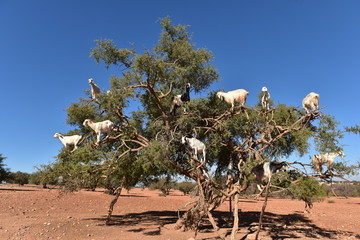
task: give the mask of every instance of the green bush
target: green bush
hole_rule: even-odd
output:
[[[159,190],[165,195],[169,195],[171,189],[174,188],[175,184],[175,182],[169,178],[165,177],[167,178],[160,178],[149,184],[149,189],[151,190],[155,190],[155,189]]]
[[[29,181],[30,184],[40,185],[42,182],[41,180],[40,173],[38,172],[34,172],[36,173],[32,173],[30,176]]]
[[[28,184],[29,182],[30,174],[23,172],[18,171],[14,173],[13,172],[9,174],[8,182],[13,183],[15,183],[21,185]]]
[[[355,184],[357,192],[357,196],[360,197],[360,182],[356,182]]]
[[[326,194],[325,187],[321,186],[320,185],[318,181],[312,178],[308,178],[306,177],[301,180],[297,183],[296,184],[292,184],[289,189],[292,196],[294,198],[305,201],[305,203],[309,204],[311,206],[313,202],[321,201],[325,198]]]
[[[335,183],[337,184],[333,184],[332,187],[336,195],[336,196],[347,197],[355,197],[359,196],[359,192],[358,186],[348,183]],[[332,193],[331,186],[328,186],[327,192]]]
[[[192,182],[180,182],[182,183],[178,183],[175,185],[175,189],[176,189],[180,191],[185,195],[190,194],[191,191],[195,188],[196,184]]]

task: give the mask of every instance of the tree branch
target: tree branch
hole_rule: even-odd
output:
[[[172,92],[173,88],[173,82],[171,82],[170,85],[169,91],[166,93],[165,94],[160,91],[158,91],[162,94],[159,96],[159,99],[165,98],[166,97]]]

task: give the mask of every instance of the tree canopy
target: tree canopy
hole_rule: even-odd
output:
[[[51,173],[62,177],[62,184],[70,186],[91,188],[100,185],[110,188],[132,186],[140,182],[148,182],[157,176],[181,175],[196,182],[199,192],[199,200],[178,222],[178,227],[184,229],[196,229],[206,215],[216,230],[211,211],[227,199],[241,194],[248,186],[251,180],[251,169],[258,164],[287,157],[294,153],[301,155],[307,154],[313,142],[318,152],[333,152],[342,150],[341,140],[345,130],[339,130],[339,124],[333,116],[323,114],[320,109],[307,113],[302,109],[281,103],[276,106],[272,101],[270,109],[262,109],[260,101],[254,106],[236,106],[232,111],[229,105],[218,98],[210,86],[219,79],[219,75],[213,63],[214,58],[210,51],[204,48],[197,48],[193,43],[187,26],[172,24],[170,18],[159,19],[162,29],[158,43],[151,50],[137,51],[134,46],[119,49],[112,40],[98,40],[90,55],[98,63],[104,63],[106,68],[115,65],[119,67],[119,74],[110,78],[111,89],[102,92],[96,100],[81,99],[67,108],[67,123],[77,128],[67,134],[83,134],[82,146],[73,153],[64,147],[57,157],[57,161],[50,166]],[[183,92],[187,83],[191,83],[191,93],[201,93],[207,97],[193,98],[187,105],[188,111],[185,115],[179,110],[175,116],[168,114],[174,96]],[[109,137],[102,140],[100,146],[94,145],[95,137],[92,129],[82,126],[84,119],[91,119],[95,122],[106,120],[114,121],[115,126]],[[207,150],[206,163],[198,161],[191,150],[179,142],[182,136],[193,136],[205,143]],[[358,127],[346,129],[356,132]],[[286,181],[291,181],[290,176]]]

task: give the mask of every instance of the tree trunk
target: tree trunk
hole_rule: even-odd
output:
[[[177,222],[176,221],[175,229],[181,229],[181,231],[186,231],[191,230],[196,231],[200,225],[201,222],[203,218],[207,216],[205,209],[205,202],[199,199],[199,201],[191,208],[180,218],[179,218]]]
[[[114,206],[117,202],[119,197],[121,194],[123,187],[125,179],[125,175],[120,182],[120,185],[116,188],[115,192],[115,196],[113,200],[111,202],[108,209],[108,215],[106,221],[106,225],[110,225],[110,222]]]
[[[118,199],[121,194],[122,188],[123,188],[122,185],[118,187],[115,191],[115,196],[113,200],[111,202],[108,209],[108,213],[106,221],[106,225],[110,225],[111,218],[114,206],[116,203]]]
[[[231,235],[231,240],[235,240],[236,238],[236,234],[238,230],[239,218],[238,209],[239,193],[236,193],[234,199],[234,208],[233,212],[234,216],[234,222]]]
[[[175,229],[180,229],[183,231],[194,230],[196,233],[200,226],[202,221],[207,217],[209,221],[218,235],[221,239],[225,239],[225,235],[221,231],[212,215],[211,211],[221,205],[227,198],[226,196],[219,196],[218,194],[214,194],[216,190],[209,179],[202,173],[200,174],[201,171],[198,171],[197,186],[199,190],[199,198],[195,205],[190,208],[183,216],[179,218],[175,225]]]
[[[263,205],[259,220],[259,225],[256,233],[255,240],[257,240],[263,224],[263,218],[267,204],[267,203],[269,192],[270,187],[271,183],[270,178],[269,181],[266,187],[265,199]]]

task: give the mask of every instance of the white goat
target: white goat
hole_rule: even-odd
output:
[[[101,122],[93,122],[92,120],[88,119],[86,119],[83,123],[84,126],[88,126],[94,130],[97,135],[97,140],[96,144],[97,146],[100,142],[101,133],[106,133],[107,135],[103,140],[107,139],[109,137],[110,133],[113,128],[114,124],[110,120],[106,120]]]
[[[311,92],[303,99],[302,104],[303,107],[306,111],[308,113],[312,110],[314,109],[315,110],[319,108],[319,101],[320,95],[316,93],[312,92]]]
[[[181,140],[182,144],[188,144],[190,148],[194,151],[194,156],[195,154],[196,159],[200,159],[200,161],[205,162],[206,160],[206,147],[204,143],[199,140],[195,138],[190,138],[183,136]],[[198,157],[201,156],[202,156],[202,158]]]
[[[89,78],[91,79],[88,79],[88,83],[90,84],[91,88],[91,95],[93,100],[96,100],[96,95],[100,94],[100,88],[94,83],[94,79],[93,78]]]
[[[268,91],[267,87],[263,87],[262,90],[262,95],[263,93],[261,101],[262,107],[268,110],[269,110],[270,106],[269,108],[270,100],[270,93]]]
[[[270,181],[272,176],[282,169],[286,171],[288,171],[288,164],[285,162],[265,162],[265,163],[257,165],[250,171],[255,175],[256,179],[257,187],[259,190],[260,191],[262,191],[262,186],[263,188],[262,182],[264,178],[268,178],[268,181]]]
[[[73,145],[74,147],[72,151],[71,152],[75,151],[77,148],[77,146],[82,138],[82,136],[80,135],[64,136],[60,133],[55,133],[53,137],[59,139],[65,147],[69,145]]]
[[[241,103],[240,104],[240,106],[244,106],[248,94],[250,93],[243,89],[238,89],[236,90],[230,91],[226,93],[224,92],[217,92],[217,97],[221,99],[221,100],[225,100],[227,103],[231,104],[231,109],[233,110],[235,102]]]
[[[322,167],[325,163],[327,165],[327,169],[330,170],[331,170],[333,163],[335,158],[339,156],[343,158],[345,158],[345,154],[341,151],[338,152],[317,154],[310,158],[312,159],[312,164],[316,170],[317,171],[321,174],[323,169]]]

